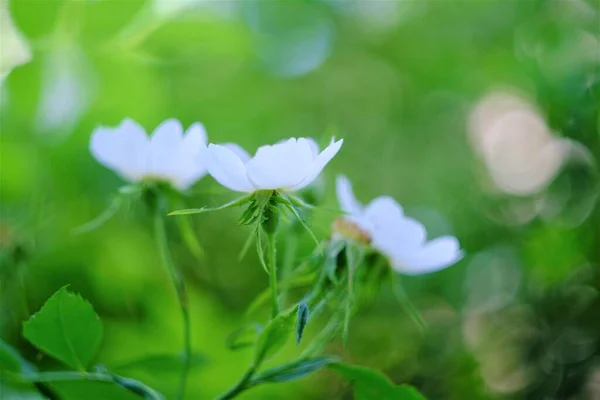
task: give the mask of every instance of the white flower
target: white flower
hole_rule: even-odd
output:
[[[174,119],[166,120],[155,129],[151,137],[148,137],[144,129],[131,119],[125,119],[116,128],[104,127],[97,127],[93,133],[90,144],[90,149],[94,157],[103,165],[113,170],[128,181],[137,182],[144,180],[153,180],[170,182],[175,187],[182,190],[186,189],[206,174],[206,168],[200,161],[198,156],[202,148],[206,147],[207,138],[204,126],[199,123],[192,124],[184,133],[181,123]]]
[[[338,229],[338,234],[367,239],[374,248],[388,258],[393,269],[403,273],[413,275],[436,271],[447,267],[459,261],[463,256],[457,238],[450,236],[443,236],[430,241],[426,240],[426,231],[423,225],[417,221],[404,215],[402,207],[393,199],[387,196],[380,196],[371,201],[368,205],[364,206],[355,198],[349,180],[344,176],[338,176],[336,183],[337,196],[341,209],[348,214],[343,217],[342,230]],[[354,230],[358,234],[346,233],[349,228]]]
[[[13,68],[31,61],[31,52],[27,41],[15,25],[11,17],[8,0],[0,0],[0,36],[2,39],[0,49],[0,88],[6,76],[11,72]]]
[[[316,179],[329,161],[338,153],[344,140],[336,141],[332,140],[328,147],[319,153],[318,148],[312,139],[306,138],[292,138],[273,145],[260,146],[253,158],[238,145],[232,144],[218,145],[210,144],[205,153],[206,164],[209,173],[222,185],[234,191],[251,193],[260,190],[271,190],[294,191],[304,188]]]

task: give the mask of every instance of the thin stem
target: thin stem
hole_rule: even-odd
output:
[[[191,344],[191,335],[189,310],[186,292],[184,282],[180,274],[174,265],[168,245],[164,217],[158,209],[154,216],[154,222],[155,234],[161,257],[162,262],[168,273],[177,293],[178,301],[182,314],[184,334],[184,358],[180,381],[175,399],[183,399],[186,385],[187,378],[191,364],[191,355],[192,351]]]
[[[87,381],[107,382],[114,383],[122,386],[141,397],[153,400],[165,400],[164,396],[141,382],[130,378],[125,378],[111,374],[99,372],[92,373],[75,371],[54,371],[50,372],[41,372],[29,373],[17,376],[21,381],[37,383],[69,381]]]
[[[281,271],[281,279],[282,283],[281,294],[281,303],[285,304],[287,296],[289,290],[289,286],[288,281],[290,277],[296,256],[298,244],[298,235],[294,232],[289,232],[285,244],[283,261]]]
[[[235,398],[239,394],[250,387],[250,382],[252,378],[258,367],[257,365],[252,365],[246,372],[238,382],[230,389],[221,396],[216,399],[219,400],[227,400]]]
[[[394,293],[399,301],[404,307],[406,311],[415,324],[418,326],[419,330],[423,332],[427,330],[427,325],[419,312],[410,300],[401,283],[399,278],[394,276],[396,274],[393,274],[391,279]]]
[[[280,310],[279,306],[278,291],[277,271],[276,262],[276,251],[275,234],[267,234],[268,247],[269,257],[269,273],[272,303],[272,318],[274,318],[278,315]]]

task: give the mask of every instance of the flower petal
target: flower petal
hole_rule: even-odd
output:
[[[233,151],[240,159],[244,164],[248,162],[251,158],[250,154],[242,147],[239,145],[235,143],[225,143],[222,145]]]
[[[391,196],[380,196],[371,201],[365,208],[365,216],[376,228],[384,224],[391,225],[398,225],[402,223],[405,218],[404,216],[403,209]]]
[[[237,156],[235,152],[225,146],[210,144],[207,150],[204,154],[206,157],[206,165],[211,176],[222,185],[232,190],[242,192],[253,192],[255,189],[248,179],[245,166],[241,159]]]
[[[103,165],[113,170],[126,179],[130,181],[138,181],[142,179],[147,172],[147,159],[149,148],[149,140],[143,128],[133,120],[129,119],[124,119],[120,125],[114,128],[106,127],[97,127],[92,134],[90,145],[90,150],[93,156]]]
[[[402,257],[392,257],[392,267],[400,272],[412,275],[422,274],[437,271],[447,267],[459,261],[464,255],[460,248],[457,238],[452,236],[444,236],[435,239],[427,243],[414,253],[401,256]]]
[[[256,189],[288,189],[294,186],[304,178],[310,169],[312,160],[312,151],[309,143],[307,139],[303,138],[297,139],[293,138],[284,142],[260,147],[255,155],[246,165],[248,177]]]
[[[206,151],[207,137],[206,131],[204,127],[201,123],[196,122],[187,129],[179,150],[180,161],[179,159],[180,170],[172,183],[179,189],[184,190],[188,188],[207,173],[206,162],[205,158],[200,156],[202,152]]]
[[[313,158],[315,158],[319,155],[320,151],[319,145],[318,145],[314,139],[310,138],[306,138],[307,141],[310,146],[313,156]]]
[[[157,177],[175,181],[181,172],[180,158],[180,151],[182,147],[183,137],[183,129],[181,123],[175,119],[168,119],[159,125],[154,131],[150,140],[150,147],[149,170],[150,175]]]
[[[335,143],[332,138],[330,145],[326,148],[315,158],[309,171],[307,175],[297,184],[290,189],[293,190],[298,190],[303,188],[310,184],[322,171],[327,164],[337,153],[340,149],[343,143],[343,138],[336,142]]]
[[[344,175],[338,175],[336,179],[336,191],[338,202],[342,210],[352,215],[357,215],[362,213],[363,206],[356,198],[354,195],[351,184],[347,177]]]
[[[204,125],[198,122],[194,122],[185,132],[185,136],[183,139],[183,143],[185,147],[190,149],[195,152],[199,152],[201,146],[207,146],[207,134]]]

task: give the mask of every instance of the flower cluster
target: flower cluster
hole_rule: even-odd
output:
[[[149,137],[140,125],[128,118],[115,128],[99,127],[93,133],[90,145],[91,152],[100,163],[113,170],[125,179],[132,182],[160,181],[169,183],[178,190],[185,190],[208,173],[220,184],[231,190],[251,194],[267,191],[289,194],[304,188],[313,182],[342,147],[343,139],[333,140],[321,152],[314,140],[309,138],[293,138],[270,145],[260,146],[253,157],[236,143],[209,144],[203,124],[194,123],[184,131],[180,121],[169,119],[159,125]],[[332,235],[345,238],[370,247],[385,256],[395,270],[407,274],[418,274],[436,271],[456,263],[463,255],[457,239],[448,235],[426,242],[426,230],[419,222],[404,215],[402,207],[391,197],[380,196],[364,207],[354,196],[349,179],[340,175],[337,179],[337,197],[344,215],[334,223]]]

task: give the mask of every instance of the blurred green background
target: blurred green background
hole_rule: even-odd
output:
[[[457,235],[468,255],[455,266],[434,274],[401,279],[431,329],[421,334],[387,288],[353,320],[347,346],[335,341],[328,350],[350,362],[381,369],[395,381],[412,383],[431,399],[600,399],[600,213],[596,207],[599,184],[595,161],[600,152],[600,3],[595,0],[464,0],[307,0],[285,1],[120,0],[59,1],[3,0],[1,48],[3,76],[17,47],[27,46],[30,59],[9,73],[1,84],[0,215],[0,335],[31,360],[52,369],[56,364],[42,357],[20,337],[21,323],[55,291],[66,284],[91,302],[106,326],[99,362],[110,367],[143,355],[180,351],[181,331],[175,295],[160,264],[144,207],[134,204],[91,233],[75,237],[70,231],[103,211],[123,181],[93,160],[87,147],[91,132],[99,124],[113,126],[130,116],[150,131],[166,118],[179,118],[186,127],[194,121],[204,122],[211,142],[238,142],[249,150],[287,137],[314,136],[324,145],[332,134],[346,139],[341,151],[325,170],[326,192],[323,205],[335,208],[334,174],[346,173],[363,203],[381,194],[392,195],[427,226],[431,237],[449,233]],[[237,257],[249,232],[235,223],[240,209],[193,217],[194,228],[207,253],[201,261],[192,256],[172,225],[172,249],[190,290],[194,347],[206,360],[192,372],[187,399],[211,398],[229,388],[242,374],[250,358],[249,351],[231,352],[224,339],[244,321],[245,307],[268,283],[253,251],[241,263]],[[351,399],[347,385],[326,370],[297,382],[260,387],[247,392],[242,399]],[[55,386],[64,399],[129,399],[124,390],[101,384],[74,383]],[[187,206],[218,205],[233,197],[208,176],[196,184]],[[124,372],[172,396],[177,371],[151,371],[133,367]],[[318,211],[313,225],[318,237],[326,239],[334,214]],[[16,44],[4,33],[10,17],[23,42]],[[1,399],[26,398],[5,386],[0,389]],[[299,258],[311,252],[311,239],[303,238]],[[289,359],[302,350],[291,345],[279,359]],[[319,320],[309,323],[308,336],[318,332],[322,324]]]

